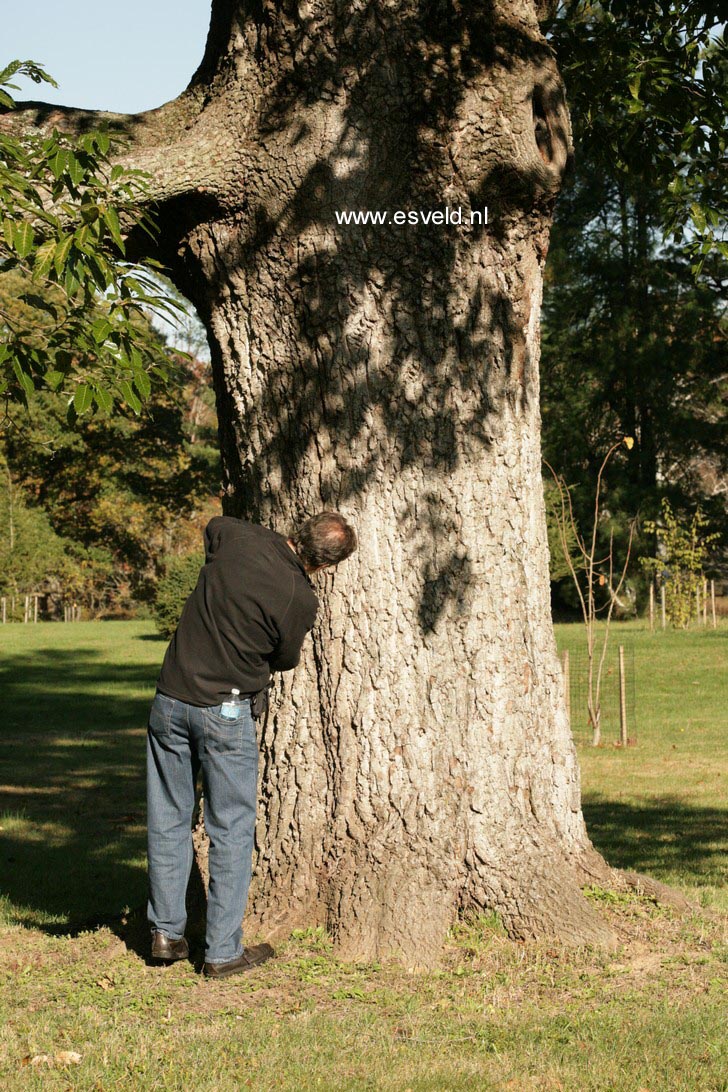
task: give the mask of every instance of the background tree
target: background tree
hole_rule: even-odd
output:
[[[196,585],[200,570],[205,560],[204,553],[198,550],[170,560],[157,586],[154,602],[154,616],[159,632],[168,639],[172,637],[180,618],[184,604]]]
[[[598,543],[601,521],[602,489],[606,467],[623,443],[629,451],[633,445],[633,438],[626,437],[611,446],[604,457],[597,473],[590,533],[582,536],[576,524],[570,488],[548,463],[560,505],[553,515],[559,539],[559,553],[564,560],[580,605],[585,629],[587,660],[586,702],[589,724],[592,730],[592,744],[597,747],[601,741],[601,686],[609,639],[611,621],[628,571],[633,536],[634,520],[631,526],[625,556],[620,559],[615,556],[613,531],[610,535],[607,552],[600,551]],[[597,623],[601,621],[602,625],[597,633]],[[554,579],[553,564],[550,576]]]
[[[577,519],[587,518],[600,455],[616,432],[637,437],[630,455],[613,464],[607,505],[611,530],[623,549],[634,512],[654,521],[664,494],[680,508],[702,504],[716,530],[728,530],[728,510],[722,482],[728,469],[725,399],[727,384],[725,297],[727,245],[717,226],[727,212],[724,121],[728,107],[728,72],[719,5],[701,4],[615,3],[563,3],[551,32],[566,78],[579,152],[573,179],[558,205],[547,270],[544,315],[543,388],[545,454],[573,484]],[[653,550],[643,531],[641,549]]]
[[[92,613],[128,611],[151,597],[166,558],[197,547],[206,520],[219,511],[219,454],[216,441],[217,426],[208,362],[173,350],[142,314],[134,319],[141,340],[159,343],[156,352],[168,359],[166,385],[151,394],[139,415],[124,407],[68,420],[68,393],[37,390],[26,407],[9,406],[0,440],[0,455],[7,464],[17,504],[51,527],[65,555],[63,580],[55,579],[50,556],[47,580],[43,578],[44,537],[30,535],[22,546],[35,577],[21,581],[23,592],[52,592],[46,608],[57,612],[71,596]],[[17,271],[0,277],[0,310],[24,314],[23,321],[34,327],[20,298],[25,281]],[[191,324],[186,320],[182,331],[170,330],[189,349],[203,349]],[[34,289],[41,300],[56,287],[39,285]],[[35,344],[42,345],[43,325],[34,329]],[[7,485],[0,476],[0,491],[9,505]],[[0,579],[11,572],[1,565]]]
[[[725,5],[719,0],[560,0],[549,26],[549,37],[557,52],[567,86],[581,162],[596,168],[610,180],[620,182],[624,200],[639,206],[649,195],[652,208],[651,223],[691,254],[696,270],[706,256],[717,252],[728,259],[728,245],[722,229],[728,195],[724,134],[728,84],[728,57],[725,39]],[[649,223],[639,222],[638,243],[645,249],[649,240]]]
[[[688,521],[673,511],[667,498],[663,498],[660,520],[650,524],[648,528],[656,537],[658,544],[657,558],[640,557],[641,564],[651,577],[655,577],[660,585],[665,587],[666,612],[672,625],[681,628],[686,628],[696,607],[696,594],[702,589],[704,580],[704,568],[709,552],[709,548],[716,535],[706,534],[705,529],[707,522],[699,508]]]
[[[67,550],[67,544],[53,529],[45,512],[28,506],[22,492],[14,480],[8,463],[3,459],[0,464],[0,594],[11,598],[11,603],[6,603],[6,617],[11,620],[22,616],[20,597],[32,591],[41,593],[51,591],[75,575],[73,562]],[[15,614],[11,608],[15,597]]]
[[[219,456],[215,444],[215,418],[208,387],[200,388],[207,378],[203,363],[183,361],[190,373],[150,397],[141,416],[99,413],[91,420],[67,421],[65,396],[37,393],[30,416],[23,411],[17,428],[14,413],[0,446],[12,473],[15,492],[26,510],[40,513],[78,562],[84,559],[88,579],[75,597],[93,612],[127,610],[153,597],[155,584],[168,558],[198,548],[204,524],[219,511]],[[92,578],[89,551],[102,550],[109,565],[95,569],[96,583]],[[25,544],[42,569],[41,540]],[[26,585],[22,591],[40,590],[39,586]]]
[[[321,577],[322,608],[304,668],[283,681],[264,735],[258,860],[249,916],[272,937],[300,923],[326,922],[340,953],[366,958],[393,952],[414,963],[433,962],[446,929],[459,910],[496,909],[514,937],[548,932],[578,942],[611,940],[607,926],[580,893],[581,883],[626,884],[591,847],[580,811],[577,759],[567,723],[549,609],[547,548],[540,468],[538,390],[538,314],[551,211],[569,153],[569,127],[559,76],[538,24],[548,5],[512,0],[456,7],[439,0],[337,8],[328,0],[297,6],[215,0],[205,55],[188,88],[177,100],[145,115],[104,117],[130,140],[129,163],[149,171],[161,231],[156,245],[133,231],[128,253],[159,258],[205,321],[211,348],[226,486],[225,509],[283,530],[324,505],[340,508],[359,526],[361,549],[340,570]],[[336,210],[351,208],[431,209],[445,203],[478,209],[491,202],[498,212],[488,227],[402,228],[337,224]],[[99,125],[98,115],[27,105],[23,118],[41,127]]]

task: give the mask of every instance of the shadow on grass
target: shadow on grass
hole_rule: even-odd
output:
[[[124,907],[140,907],[146,896],[144,752],[147,716],[157,668],[147,664],[110,662],[108,650],[43,648],[32,653],[6,655],[0,669],[0,684],[4,696],[0,759],[0,850],[0,872],[10,920],[65,932],[119,917]],[[692,807],[671,796],[636,805],[591,795],[585,802],[584,811],[591,838],[612,864],[661,877],[678,874],[690,882],[720,886],[727,881],[721,866],[728,833],[725,812],[716,808]]]
[[[728,811],[716,808],[692,806],[673,796],[655,797],[642,804],[627,803],[592,794],[582,803],[589,836],[611,865],[652,875],[657,879],[679,875],[687,882],[703,885],[723,886],[728,880],[725,869],[726,855],[728,851]]]
[[[146,724],[156,670],[147,664],[110,663],[108,650],[42,648],[31,653],[6,655],[0,668],[0,683],[4,696],[0,774],[1,798],[0,865],[3,892],[10,904],[9,920],[37,925],[60,920],[70,926],[118,914],[126,906],[136,906],[145,898],[145,798],[144,765]]]

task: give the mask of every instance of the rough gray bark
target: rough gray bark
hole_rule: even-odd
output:
[[[529,0],[484,0],[461,7],[446,0],[376,0],[372,2],[215,0],[205,58],[182,98],[148,115],[114,120],[135,142],[127,156],[153,170],[162,233],[157,252],[204,318],[211,343],[225,471],[225,510],[285,530],[324,505],[341,509],[360,530],[360,550],[336,571],[319,577],[320,617],[300,668],[281,679],[264,734],[257,853],[247,926],[273,939],[302,924],[324,923],[344,957],[369,958],[395,954],[410,964],[431,964],[458,911],[497,910],[513,937],[549,934],[578,943],[611,941],[610,933],[578,889],[583,882],[621,883],[588,841],[580,807],[579,772],[566,717],[551,620],[539,436],[539,308],[551,210],[569,154],[569,126],[558,73],[537,23],[546,6]],[[487,228],[338,226],[336,210],[435,208],[490,209]],[[60,113],[35,106],[33,118],[44,125]],[[67,111],[63,122],[74,127],[81,116]]]

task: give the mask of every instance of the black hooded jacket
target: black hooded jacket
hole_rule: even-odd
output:
[[[314,624],[318,601],[303,565],[283,535],[238,519],[223,516],[212,518],[205,531],[205,560],[195,589],[187,601],[165,656],[157,685],[160,692],[195,706],[216,706],[225,700],[234,686],[245,696],[266,687],[271,672],[290,670],[298,664],[303,640]]]

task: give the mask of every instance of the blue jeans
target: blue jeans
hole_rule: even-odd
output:
[[[157,692],[150,711],[147,750],[148,858],[150,896],[147,915],[152,927],[173,940],[183,937],[186,923],[185,897],[193,859],[191,826],[195,802],[195,784],[201,769],[205,807],[205,826],[210,839],[206,942],[206,962],[227,962],[242,954],[242,921],[250,883],[256,811],[258,754],[255,724],[248,699],[243,702],[242,716],[233,721],[220,717],[220,706],[205,708],[193,706]]]

